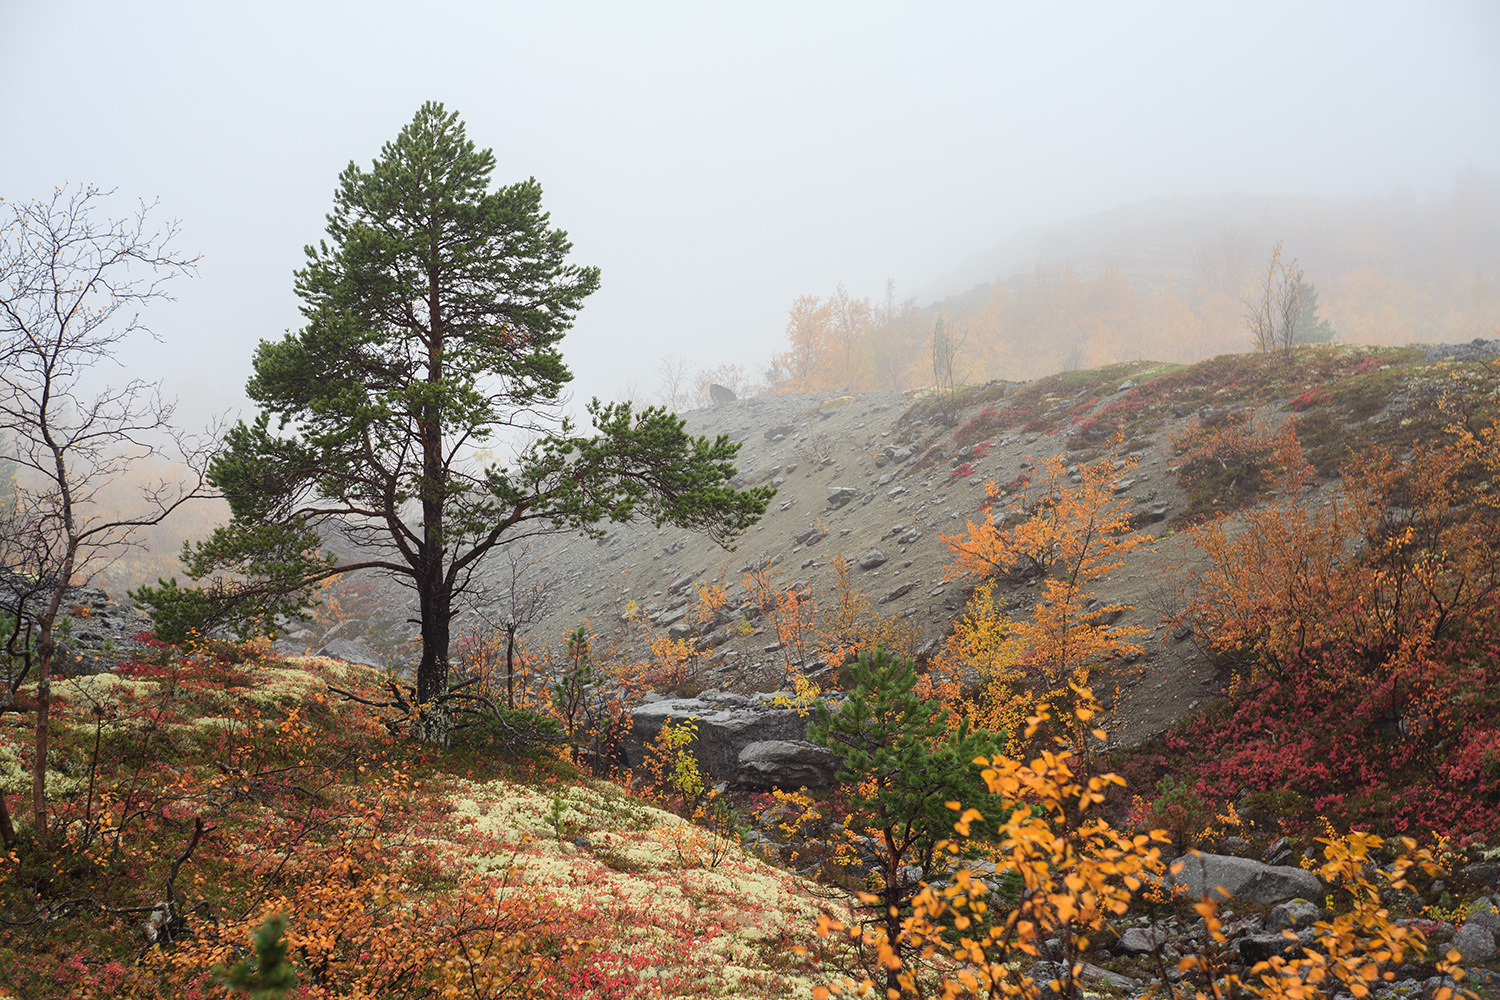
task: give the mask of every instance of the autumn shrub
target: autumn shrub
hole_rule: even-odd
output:
[[[862,979],[844,977],[814,991],[818,998],[848,991],[864,995],[882,979],[888,997],[1023,998],[1088,995],[1080,979],[1089,950],[1133,904],[1173,908],[1186,900],[1170,880],[1159,846],[1169,838],[1162,830],[1125,835],[1099,814],[1107,789],[1123,782],[1116,774],[1089,773],[1072,736],[1062,735],[1028,764],[1002,755],[979,760],[987,790],[1004,803],[1024,805],[998,824],[999,856],[1021,881],[1014,899],[1003,899],[973,869],[961,866],[951,879],[924,886],[900,924],[852,925],[825,915],[820,921],[819,934],[853,938],[876,957],[877,968]],[[1183,935],[1175,970],[1157,955],[1165,995],[1227,1000],[1242,994],[1272,1000],[1323,1000],[1343,990],[1359,998],[1395,975],[1392,968],[1427,952],[1419,929],[1397,919],[1383,903],[1383,896],[1408,889],[1409,871],[1438,872],[1431,854],[1408,839],[1389,844],[1371,833],[1326,838],[1319,877],[1336,888],[1328,918],[1317,922],[1312,942],[1295,958],[1273,956],[1240,974],[1227,964],[1229,941],[1217,901],[1203,898],[1194,907],[1203,922],[1201,935]],[[955,835],[942,848],[956,858],[967,856],[970,837],[994,819],[960,801],[952,801]],[[1433,963],[1445,980],[1433,995],[1448,1000],[1462,972],[1453,951]],[[1091,724],[1098,710],[1089,691],[1078,691],[1074,721],[1061,727],[1067,735]],[[1033,737],[1051,718],[1045,704],[1030,722]],[[1190,859],[1171,866],[1173,875]]]
[[[304,996],[314,997],[378,996],[443,997],[456,988],[473,997],[545,996],[551,976],[543,974],[545,964],[560,962],[552,947],[567,936],[554,907],[545,898],[510,885],[506,875],[472,879],[450,891],[429,896],[414,892],[400,875],[392,845],[355,826],[323,846],[298,851],[291,864],[282,866],[280,878],[232,917],[196,922],[194,934],[174,947],[153,952],[149,961],[165,986],[184,992],[207,986],[210,970],[244,958],[244,946],[271,916],[285,915],[285,944]]]
[[[1268,423],[1255,421],[1249,410],[1221,410],[1172,439],[1179,458],[1178,480],[1188,499],[1176,517],[1177,522],[1190,524],[1212,515],[1240,510],[1264,495],[1274,479],[1278,441]]]
[[[1251,795],[1295,794],[1278,805],[1299,807],[1277,817],[1290,830],[1306,829],[1318,814],[1387,834],[1493,837],[1500,829],[1500,777],[1485,765],[1500,697],[1500,654],[1494,638],[1500,625],[1500,521],[1470,483],[1500,458],[1457,441],[1419,447],[1404,459],[1376,449],[1347,465],[1340,490],[1312,502],[1302,487],[1310,473],[1290,430],[1276,436],[1278,502],[1248,513],[1241,530],[1216,519],[1194,532],[1211,565],[1196,578],[1197,596],[1186,616],[1215,655],[1238,675],[1224,707],[1184,723],[1168,740],[1205,798],[1223,801],[1246,789]]]
[[[831,560],[835,573],[833,600],[818,609],[812,629],[813,638],[820,658],[840,668],[850,665],[859,653],[881,645],[901,656],[910,656],[921,639],[920,631],[910,622],[895,616],[876,615],[871,599],[855,587],[851,575],[852,564],[840,554]],[[839,684],[848,677],[835,678]]]
[[[870,922],[882,925],[898,956],[902,950],[899,929],[923,878],[932,876],[951,821],[945,803],[955,798],[989,802],[971,763],[978,756],[990,753],[1005,736],[947,726],[947,709],[917,693],[914,664],[879,646],[870,653],[860,655],[853,669],[853,686],[836,711],[820,701],[815,707],[815,720],[808,726],[808,738],[836,752],[843,762],[837,778],[849,789],[851,811],[845,824],[848,834],[862,833],[874,843],[876,852],[873,890],[866,901],[871,909]]]
[[[466,750],[495,755],[498,759],[510,762],[537,760],[550,754],[568,740],[560,721],[551,714],[531,709],[507,709],[502,705],[468,725],[456,729],[451,749],[458,751]]]
[[[996,603],[992,585],[977,588],[938,661],[937,672],[946,676],[948,698],[963,693],[963,672],[976,671],[986,687],[978,702],[966,708],[956,702],[951,706],[990,726],[1024,719],[1024,708],[1006,707],[1014,697],[1026,698],[1025,687],[1042,700],[1067,699],[1073,688],[1088,684],[1091,673],[1108,660],[1142,652],[1135,640],[1146,633],[1141,627],[1116,622],[1127,606],[1094,598],[1093,587],[1147,539],[1130,528],[1134,505],[1114,489],[1119,478],[1131,474],[1134,460],[1107,458],[1079,467],[1080,483],[1070,482],[1066,460],[1059,455],[1050,460],[1020,498],[1019,516],[998,519],[993,514],[969,523],[964,535],[942,536],[955,557],[947,578],[1040,577],[1029,619],[1014,620]],[[1000,490],[993,482],[989,488],[991,504],[999,500]]]
[[[1291,957],[1276,954],[1256,963],[1243,975],[1230,970],[1223,960],[1229,943],[1217,899],[1205,898],[1196,904],[1207,940],[1203,948],[1178,960],[1177,967],[1185,989],[1196,989],[1198,997],[1231,998],[1242,991],[1261,1000],[1319,1000],[1345,994],[1362,999],[1395,978],[1394,968],[1414,959],[1429,959],[1439,979],[1430,989],[1434,1000],[1476,995],[1458,987],[1465,975],[1457,950],[1431,957],[1424,932],[1410,921],[1396,920],[1385,900],[1412,890],[1406,876],[1415,871],[1431,876],[1441,872],[1431,853],[1409,838],[1389,841],[1364,831],[1337,836],[1331,833],[1322,839],[1324,862],[1315,869],[1320,879],[1335,889],[1326,901],[1333,914],[1313,924],[1312,940]]]
[[[956,443],[961,446],[968,446],[985,439],[1002,426],[1002,419],[999,412],[991,405],[986,405],[972,418],[954,431],[953,436]]]
[[[641,679],[647,689],[680,698],[694,697],[704,689],[702,656],[692,639],[675,639],[664,633],[654,633],[648,637],[648,657],[642,662]]]
[[[1079,762],[1069,736],[1056,736],[1054,745],[1028,764],[997,753],[977,760],[986,795],[996,804],[986,813],[960,799],[946,802],[954,833],[936,847],[955,861],[951,879],[924,884],[912,899],[910,915],[852,928],[825,916],[819,933],[853,935],[877,955],[883,984],[889,996],[1042,996],[1042,984],[1031,978],[1025,961],[1044,958],[1048,938],[1059,940],[1068,996],[1082,957],[1107,922],[1125,913],[1132,893],[1141,887],[1141,872],[1160,867],[1159,835],[1125,836],[1095,814],[1107,786],[1120,782],[1113,774],[1085,776],[1075,771]],[[1021,881],[1015,900],[995,905],[989,885],[959,859],[971,856],[976,837],[994,838],[1001,867],[1017,872]],[[1098,711],[1086,689],[1076,692],[1075,723],[1087,727]],[[1033,739],[1050,717],[1050,706],[1044,704],[1030,721],[1028,737]],[[870,988],[870,979],[833,984],[837,989]]]

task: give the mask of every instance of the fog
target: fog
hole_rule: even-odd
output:
[[[1449,3],[1071,4],[809,4],[262,3],[247,5],[0,0],[1,197],[25,201],[68,181],[117,188],[122,199],[160,197],[164,213],[182,219],[181,246],[203,252],[201,269],[149,317],[163,344],[140,343],[126,360],[134,376],[159,375],[183,401],[183,420],[246,405],[241,392],[255,343],[299,324],[291,273],[321,234],[338,172],[352,160],[365,166],[429,98],[463,115],[472,139],[497,151],[497,183],[536,176],[554,223],[571,233],[577,262],[601,266],[604,283],[563,345],[579,399],[656,385],[655,365],[670,353],[698,368],[734,361],[757,370],[782,343],[792,300],[844,284],[853,295],[880,298],[890,277],[902,295],[944,296],[943,279],[1017,231],[1155,198],[1243,192],[1272,196],[1445,198],[1459,170],[1500,168],[1500,6],[1488,0]]]

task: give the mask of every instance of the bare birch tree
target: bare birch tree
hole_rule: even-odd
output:
[[[1283,356],[1290,357],[1299,341],[1298,321],[1302,311],[1301,303],[1304,273],[1294,257],[1289,263],[1282,261],[1282,242],[1278,240],[1274,246],[1258,298],[1246,298],[1246,320],[1255,350],[1259,352],[1279,351]]]
[[[159,384],[133,378],[107,386],[101,373],[131,335],[152,335],[139,311],[149,303],[169,298],[164,287],[171,277],[193,271],[197,260],[171,248],[179,226],[154,219],[156,204],[143,202],[126,218],[100,220],[109,193],[87,185],[55,189],[50,198],[10,205],[0,243],[0,428],[12,443],[17,474],[15,516],[10,522],[4,555],[34,601],[13,606],[15,620],[28,619],[32,642],[22,642],[23,627],[8,636],[6,652],[21,662],[7,686],[12,703],[21,683],[35,671],[35,739],[31,790],[34,832],[47,835],[46,773],[52,682],[59,652],[54,630],[68,588],[83,582],[131,542],[133,531],[160,522],[186,501],[205,495],[203,476],[209,445],[178,433],[172,426],[174,404],[162,398]],[[144,491],[136,511],[123,513],[96,503],[99,494],[133,462],[162,453],[184,461],[188,473],[177,482],[161,481]]]

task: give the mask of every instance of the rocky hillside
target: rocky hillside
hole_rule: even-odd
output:
[[[772,483],[778,491],[764,519],[729,552],[690,532],[642,525],[615,527],[598,540],[561,536],[534,538],[514,549],[523,586],[540,586],[545,600],[522,634],[532,649],[555,647],[582,622],[617,656],[641,655],[650,633],[696,638],[699,686],[730,691],[775,691],[794,668],[817,676],[827,664],[798,662],[750,600],[756,576],[806,592],[825,610],[838,601],[836,559],[848,560],[851,588],[868,598],[876,615],[895,617],[916,631],[918,652],[930,653],[949,635],[974,581],[949,578],[952,553],[943,539],[990,515],[988,484],[1012,484],[1058,454],[1075,466],[1109,453],[1136,459],[1136,468],[1113,485],[1139,511],[1135,523],[1154,543],[1129,554],[1101,587],[1100,598],[1132,606],[1123,623],[1142,625],[1158,638],[1136,662],[1122,663],[1100,685],[1119,694],[1107,729],[1127,746],[1153,734],[1218,690],[1219,683],[1191,637],[1162,625],[1180,600],[1172,584],[1198,557],[1181,529],[1227,503],[1252,504],[1264,496],[1187,491],[1178,480],[1174,440],[1222,413],[1249,409],[1270,425],[1297,414],[1309,454],[1330,482],[1342,457],[1367,442],[1411,443],[1432,425],[1412,416],[1446,389],[1451,373],[1500,349],[1500,340],[1469,345],[1375,350],[1344,346],[1309,350],[1287,365],[1270,356],[1229,356],[1186,367],[1142,361],[1058,375],[1028,383],[991,382],[942,397],[919,393],[860,393],[830,397],[765,395],[684,414],[691,432],[741,441],[740,478],[744,484]],[[455,632],[506,618],[511,567],[502,564],[491,577],[495,590],[466,613]],[[723,585],[728,603],[708,622],[692,621],[702,588]],[[1016,611],[1027,605],[1028,584],[1015,583],[1005,598]]]

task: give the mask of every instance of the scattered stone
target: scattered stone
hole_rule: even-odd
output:
[[[337,638],[324,645],[315,654],[346,662],[379,668],[384,666],[377,654],[365,643],[357,639],[345,638]]]
[[[858,565],[862,570],[872,570],[884,564],[888,559],[885,553],[878,549],[871,549],[859,558]]]
[[[1489,962],[1496,954],[1495,937],[1490,930],[1471,920],[1459,928],[1454,934],[1448,945],[1460,952],[1464,965]]]
[[[905,596],[916,588],[917,584],[914,582],[908,582],[900,586],[881,599],[880,604],[891,603]]]
[[[1265,930],[1269,932],[1279,932],[1285,930],[1298,931],[1312,927],[1322,916],[1321,909],[1316,905],[1305,899],[1293,899],[1293,900],[1273,906],[1266,916]]]
[[[796,711],[767,705],[765,699],[732,699],[722,702],[699,699],[671,699],[637,707],[631,714],[631,730],[624,747],[628,762],[633,769],[643,766],[646,748],[657,738],[664,724],[696,721],[698,734],[692,745],[694,755],[705,774],[717,777],[731,777],[738,773],[740,752],[752,743],[763,741],[805,740],[807,720]]]
[[[1117,946],[1120,951],[1133,954],[1145,954],[1153,952],[1167,941],[1165,936],[1157,926],[1149,925],[1145,927],[1130,927],[1121,934]]]
[[[858,492],[855,488],[847,486],[829,486],[827,490],[827,504],[830,508],[837,509],[842,507],[856,498]]]

